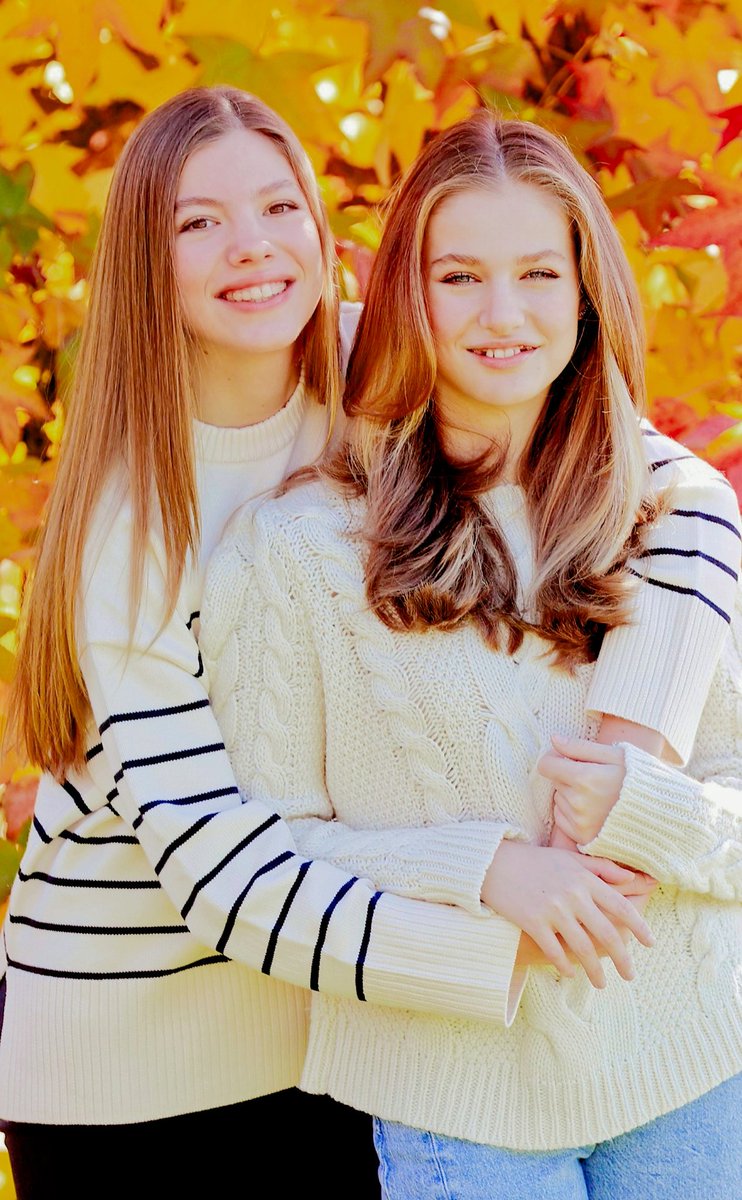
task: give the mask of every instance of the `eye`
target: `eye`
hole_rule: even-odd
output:
[[[457,271],[449,274],[443,277],[440,282],[445,284],[460,285],[464,285],[476,281],[476,277],[469,272]]]
[[[191,218],[184,222],[178,231],[181,233],[192,231],[199,231],[204,230],[215,223],[215,219],[207,217],[202,216]]]
[[[546,268],[533,268],[525,273],[525,278],[530,279],[542,280],[543,279],[558,279],[559,275],[553,270]]]
[[[299,206],[296,202],[290,201],[282,201],[270,205],[267,211],[271,215],[281,215],[287,212],[298,210]]]

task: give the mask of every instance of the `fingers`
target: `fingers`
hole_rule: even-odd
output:
[[[559,754],[577,762],[596,763],[615,765],[623,765],[624,760],[623,751],[612,745],[607,745],[591,741],[554,734],[551,738],[552,743]]]
[[[650,928],[636,906],[632,904],[630,900],[615,890],[612,889],[595,899],[612,920],[617,920],[631,931],[640,943],[649,948],[654,945],[654,938]]]
[[[529,934],[538,946],[550,964],[555,967],[560,974],[572,978],[575,974],[575,968],[568,956],[564,946],[552,929],[543,929]]]
[[[572,919],[564,922],[559,929],[559,934],[578,962],[583,968],[592,985],[599,989],[606,987],[606,976],[595,943],[589,932],[576,920]],[[605,922],[609,927],[611,922]]]
[[[628,944],[630,936],[626,926],[617,926],[599,909],[591,918],[590,935],[597,943],[599,947],[599,951],[611,958],[620,976],[627,981],[635,979],[635,972]]]
[[[630,868],[614,862],[608,859],[586,855],[580,855],[580,862],[583,867],[606,882],[613,886],[620,887],[634,882],[637,874]]]
[[[569,810],[561,804],[558,791],[554,798],[553,820],[555,829],[559,831],[562,836],[557,840],[553,835],[550,843],[552,847],[575,850],[582,839],[578,836],[578,832]]]

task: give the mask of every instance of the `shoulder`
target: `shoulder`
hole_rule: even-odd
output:
[[[291,608],[290,599],[304,594],[309,585],[318,604],[328,597],[323,584],[326,569],[336,558],[344,561],[355,553],[354,542],[346,536],[351,525],[351,504],[325,481],[314,480],[293,488],[281,496],[251,501],[235,514],[209,563],[201,608],[201,644],[207,662],[218,659],[232,630],[245,627],[247,621],[255,631],[260,627],[260,613],[278,603],[284,619]]]
[[[209,574],[212,579],[217,570],[239,570],[243,566],[253,562],[265,551],[286,548],[297,558],[349,530],[354,502],[347,499],[324,479],[313,479],[290,489],[282,495],[256,499],[241,507],[230,521],[223,538],[210,563]]]
[[[343,374],[345,373],[350,353],[363,306],[361,303],[345,301],[340,304],[339,323]]]
[[[642,438],[647,463],[656,487],[661,492],[671,487],[676,506],[683,504],[686,508],[691,501],[699,507],[699,519],[703,519],[704,515],[716,516],[731,523],[736,530],[740,529],[739,503],[733,488],[724,475],[685,446],[655,429],[648,420],[641,421]]]

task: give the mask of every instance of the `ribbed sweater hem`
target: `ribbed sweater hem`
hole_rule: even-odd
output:
[[[299,1080],[306,1039],[306,993],[229,961],[156,980],[89,981],[47,978],[11,969],[8,974],[9,998],[0,1049],[0,1115],[4,1120],[52,1124],[120,1124],[157,1119],[236,1103],[294,1086]]]
[[[671,1030],[664,1041],[646,1050],[641,1058],[616,1063],[598,1075],[588,1063],[574,1063],[577,1074],[568,1077],[561,1063],[559,1075],[542,1073],[523,1080],[515,1064],[491,1062],[485,1053],[472,1063],[428,1040],[423,1044],[408,1035],[390,1040],[387,1030],[359,1036],[352,1009],[338,1005],[333,1023],[314,1021],[301,1086],[306,1092],[327,1093],[340,1101],[380,1117],[447,1135],[521,1151],[542,1151],[589,1145],[612,1138],[692,1101],[742,1069],[742,1021],[735,1011],[716,1013],[700,1024]]]

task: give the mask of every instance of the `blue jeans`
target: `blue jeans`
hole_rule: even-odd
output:
[[[519,1152],[448,1137],[375,1117],[374,1130],[384,1200],[610,1200],[730,1200],[742,1197],[742,1075],[738,1075],[692,1102],[649,1123],[607,1141],[571,1149],[541,1152]]]

